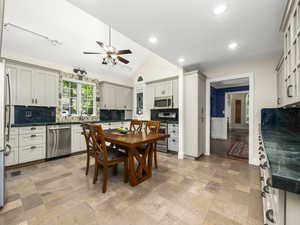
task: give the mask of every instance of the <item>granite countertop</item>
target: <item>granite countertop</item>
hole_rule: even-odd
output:
[[[271,169],[272,177],[272,187],[295,193],[300,194],[300,134],[289,130],[284,128],[263,128],[262,131],[262,135],[267,156],[269,160]]]
[[[56,125],[69,125],[73,124],[90,123],[107,123],[118,122],[122,122],[131,121],[131,119],[127,119],[129,120],[111,120],[107,121],[101,120],[85,121],[81,121],[63,122],[54,122],[36,123],[18,124],[12,124],[12,127],[22,127],[35,126],[39,126]]]

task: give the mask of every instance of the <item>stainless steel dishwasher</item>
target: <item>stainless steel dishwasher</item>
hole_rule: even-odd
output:
[[[57,157],[61,156],[70,155],[71,153],[71,126],[69,125],[50,125],[52,126],[47,126],[47,141],[46,158],[48,159]]]

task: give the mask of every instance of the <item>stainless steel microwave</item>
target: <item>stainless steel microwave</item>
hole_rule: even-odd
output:
[[[173,97],[171,96],[167,96],[169,97],[156,97],[154,100],[154,108],[172,108],[173,104]]]

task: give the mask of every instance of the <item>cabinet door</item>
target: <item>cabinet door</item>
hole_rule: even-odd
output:
[[[57,107],[58,103],[58,76],[54,74],[49,74],[45,76],[46,88],[45,87],[46,95],[46,102],[45,106],[53,107]]]
[[[178,104],[178,79],[174,80],[172,82],[172,87],[173,103],[173,108],[177,108],[179,107]]]
[[[34,101],[34,105],[39,106],[45,106],[46,104],[46,100],[45,102],[46,96],[46,92],[48,95],[48,90],[49,86],[47,85],[46,87],[45,79],[46,75],[44,72],[40,71],[35,71],[32,76],[32,96]]]
[[[116,93],[115,87],[113,85],[104,83],[102,86],[102,99],[101,103],[102,109],[115,109],[116,107],[116,96],[115,91]]]
[[[127,108],[128,110],[132,110],[133,108],[133,90],[130,88],[128,88],[127,95]]]
[[[6,67],[6,73],[9,73],[10,79],[11,97],[11,104],[13,105],[17,104],[17,80],[18,68],[14,66],[10,65],[9,65],[7,66]],[[6,102],[8,103],[9,101],[8,97],[9,97],[8,93],[6,93],[7,98]]]
[[[123,90],[125,91],[123,91],[124,95],[124,109],[127,110],[131,110],[132,108],[132,89],[128,88],[124,88]]]
[[[121,110],[125,109],[125,104],[126,106],[125,99],[126,97],[125,92],[125,88],[117,86],[114,86],[115,94],[115,104],[114,108],[117,109]]]
[[[72,147],[71,152],[73,153],[82,151],[86,150],[86,145],[84,136],[82,134],[82,129],[72,129]]]
[[[150,84],[146,86],[146,108],[149,110],[153,108],[154,108],[154,104],[155,90],[156,89],[155,86],[156,85]]]
[[[165,91],[163,83],[159,83],[154,85],[155,91],[155,96],[153,97],[161,97],[165,96]]]
[[[32,96],[32,80],[33,70],[32,70],[28,68],[24,68],[20,67],[18,70],[17,79],[17,103],[15,104],[22,105],[32,105],[34,104],[34,100]]]

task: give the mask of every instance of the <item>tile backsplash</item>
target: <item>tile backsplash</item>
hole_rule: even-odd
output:
[[[85,76],[83,77],[76,74],[61,72],[59,76],[59,97],[58,106],[56,112],[56,121],[59,122],[64,122],[77,121],[81,120],[80,116],[62,116],[62,102],[61,104],[62,99],[63,81],[64,78],[78,80],[90,82],[96,84],[96,116],[83,116],[83,120],[99,120],[100,118],[100,91],[100,82],[99,80],[90,78]]]

